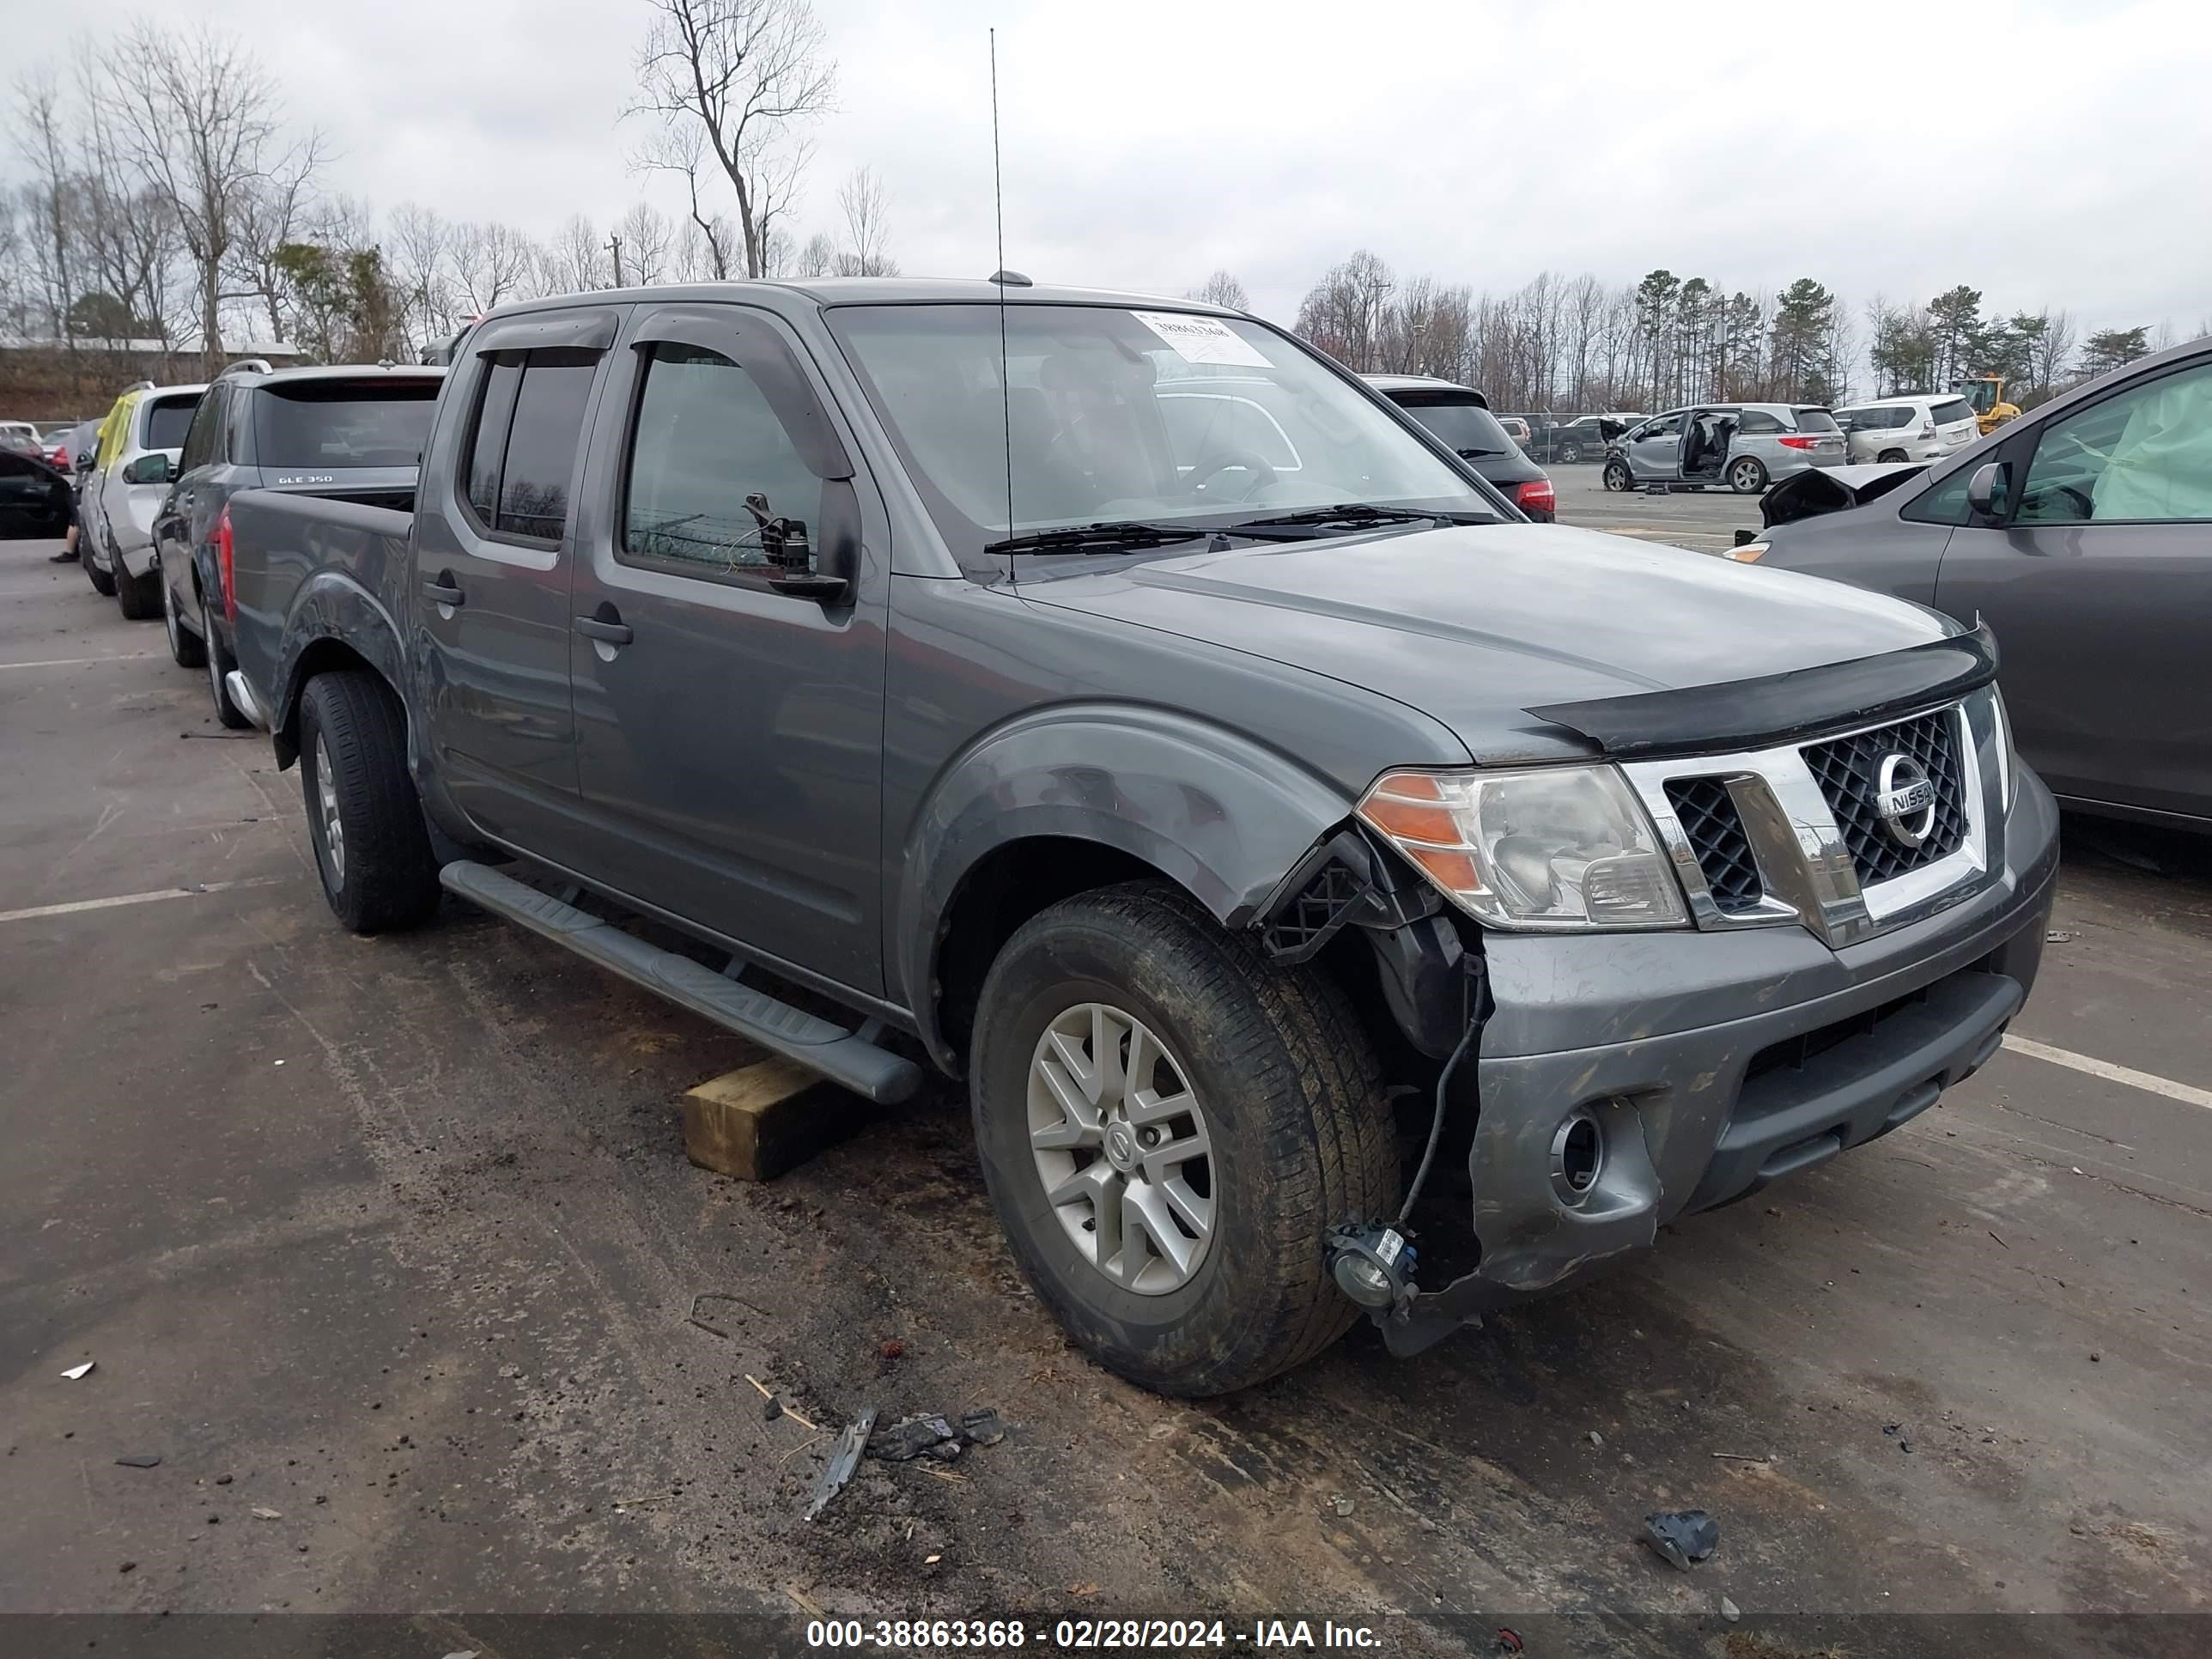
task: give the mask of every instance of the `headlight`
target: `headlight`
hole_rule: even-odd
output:
[[[1389,839],[1449,898],[1484,923],[1502,928],[1549,931],[1682,927],[1688,921],[1683,896],[1649,818],[1620,773],[1612,766],[1573,766],[1514,770],[1389,773],[1373,784],[1358,808],[1359,817]]]
[[[1738,544],[1726,550],[1725,556],[1730,560],[1741,562],[1757,562],[1771,548],[1771,542],[1760,539]]]

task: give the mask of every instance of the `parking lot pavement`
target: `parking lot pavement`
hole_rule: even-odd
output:
[[[1760,523],[1758,497],[1716,489],[1655,495],[1641,492],[1611,495],[1602,488],[1599,467],[1594,464],[1558,465],[1547,469],[1556,490],[1558,517],[1560,522],[1676,544],[1703,552],[1720,553],[1734,544],[1734,532],[1740,528],[1757,530]]]
[[[1794,1615],[1805,1647],[1841,1615],[2065,1609],[2086,1614],[2212,1609],[2212,1109],[2203,1008],[2212,995],[2212,874],[2157,876],[2100,858],[2069,858],[2043,979],[2017,1033],[2066,1056],[2135,1068],[2169,1093],[2014,1051],[1897,1134],[1668,1233],[1643,1267],[1396,1363],[1364,1329],[1306,1370],[1231,1401],[1179,1405],[1127,1388],[1085,1363],[1021,1286],[983,1199],[961,1101],[945,1090],[763,1188],[710,1177],[684,1159],[676,1097],[747,1058],[744,1045],[457,903],[417,934],[361,941],[336,927],[310,873],[296,788],[258,737],[221,734],[200,680],[35,544],[0,548],[0,1415],[9,1502],[0,1512],[0,1610],[728,1610],[811,1604],[850,1614],[1397,1613],[1392,1652],[1464,1652],[1468,1620],[1563,1611],[1682,1620],[1666,1642],[1700,1654],[1723,1594],[1747,1616]],[[825,1431],[872,1403],[884,1415],[994,1404],[1014,1428],[952,1468],[867,1464],[818,1524],[797,1516],[827,1442],[789,1413],[767,1421],[751,1376]],[[1719,1520],[1719,1553],[1686,1576],[1632,1541],[1647,1510],[1693,1505]],[[1549,1650],[1621,1652],[1620,1630],[1599,1624]],[[459,1613],[428,1639],[477,1648]]]

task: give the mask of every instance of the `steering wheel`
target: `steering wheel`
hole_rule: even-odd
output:
[[[1240,502],[1249,502],[1260,490],[1277,483],[1278,473],[1265,459],[1249,450],[1223,447],[1201,459],[1193,465],[1188,482],[1190,493],[1194,495],[1203,491],[1208,483],[1221,472],[1239,468],[1251,474],[1251,481],[1242,495],[1234,498]]]

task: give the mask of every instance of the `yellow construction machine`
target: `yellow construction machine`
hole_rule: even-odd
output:
[[[1998,426],[2019,416],[2021,409],[2003,399],[2004,376],[1989,373],[1952,380],[1949,392],[1967,400],[1975,413],[1981,433],[1985,435]]]

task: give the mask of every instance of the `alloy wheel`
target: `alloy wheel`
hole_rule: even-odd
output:
[[[322,843],[333,889],[343,889],[345,874],[344,833],[327,747],[319,732],[316,738],[313,759],[319,809],[323,826]]]
[[[1164,1295],[1187,1285],[1200,1268],[1214,1239],[1218,1203],[1209,1128],[1186,1068],[1160,1037],[1134,1015],[1111,1005],[1092,1002],[1070,1007],[1048,1024],[1034,1050],[1027,1086],[1030,1144],[1044,1194],[1080,1255],[1115,1285],[1142,1295]]]

